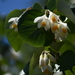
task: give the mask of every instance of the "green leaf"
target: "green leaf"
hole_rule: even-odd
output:
[[[63,44],[65,43],[63,42],[52,42],[52,44],[50,46],[51,48],[58,52]]]
[[[75,65],[72,69],[72,70],[75,75]]]
[[[75,48],[75,34],[69,34],[68,38],[67,39]]]
[[[75,16],[67,3],[63,0],[57,0],[57,10],[66,16],[75,24]]]
[[[49,0],[47,3],[47,9],[51,10],[55,9],[56,5],[56,0]]]
[[[29,75],[32,75],[34,71],[34,70],[38,64],[38,56],[35,54],[33,54],[33,55],[30,62],[29,71]]]
[[[68,19],[67,24],[70,30],[69,33],[71,34],[75,34],[75,24],[69,20]]]
[[[25,9],[24,10],[20,10],[16,9],[16,10],[11,11],[6,18],[5,25],[5,31],[7,38],[11,45],[16,51],[20,50],[21,47],[24,42],[24,41],[19,34],[17,30],[16,32],[14,29],[11,29],[9,28],[12,23],[13,22],[9,23],[8,24],[8,20],[13,17],[19,17]]]
[[[27,50],[22,51],[24,54],[24,58],[27,53],[26,59],[27,58],[25,61],[25,62],[28,61],[29,56],[30,58],[29,62],[30,60],[29,68],[29,75],[33,75],[31,74],[36,73],[34,72],[36,68],[39,63],[39,57],[41,53],[43,50],[43,48],[39,48],[35,47],[28,45],[30,46],[24,45],[28,47],[26,48],[27,47],[23,48]],[[28,69],[27,72],[28,74]],[[26,53],[26,54],[25,55],[25,53]],[[31,59],[31,57],[32,57],[32,58]]]
[[[33,5],[33,9],[42,10],[42,6],[38,3],[36,3]]]
[[[59,51],[60,54],[62,54],[66,51],[69,50],[73,50],[74,52],[74,48],[73,45],[69,42],[65,42],[62,46]]]
[[[69,75],[73,75],[71,71],[69,70],[68,70],[64,72],[66,73],[64,74]]]
[[[75,64],[75,53],[71,50],[67,50],[69,51],[64,52],[60,57],[58,61],[58,62],[60,66],[60,68],[62,71],[72,69],[72,68]]]
[[[18,27],[20,35],[21,35],[26,42],[36,47],[38,47],[47,46],[51,44],[54,39],[54,36],[51,31],[44,31],[46,30],[42,27],[43,28],[38,28],[37,25],[37,23],[34,23],[34,19],[37,17],[42,15],[42,12],[38,10],[33,10],[35,9],[27,11],[21,18],[20,18]]]

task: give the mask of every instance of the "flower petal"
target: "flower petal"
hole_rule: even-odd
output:
[[[57,72],[52,75],[63,75],[62,70],[61,72]]]
[[[34,23],[39,22],[41,22],[45,16],[44,14],[43,16],[37,17],[34,19]]]
[[[42,26],[39,22],[37,26],[39,28],[41,28]]]
[[[39,60],[39,67],[43,67],[44,66],[44,62],[43,55],[41,53]]]
[[[34,19],[34,23],[39,22],[37,21],[42,21],[42,17],[38,17]]]
[[[19,17],[15,17],[11,18],[7,21],[9,22],[16,21],[14,20],[18,18]]]

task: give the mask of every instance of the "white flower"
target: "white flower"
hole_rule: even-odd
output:
[[[61,71],[60,72],[56,72],[52,75],[63,75],[63,72]]]
[[[9,27],[10,29],[15,28],[15,32],[16,31],[19,29],[17,27],[19,19],[20,19],[25,12],[31,9],[32,8],[28,8],[18,17],[14,17],[9,19],[8,22],[12,22],[12,23]]]
[[[51,25],[49,17],[50,13],[50,11],[48,10],[46,10],[44,15],[39,17],[37,17],[34,19],[34,23],[35,23],[39,22],[38,23],[37,27],[39,28],[44,27],[44,28],[46,31],[50,29],[50,25]],[[47,11],[49,13],[48,16],[46,15]]]
[[[54,33],[56,41],[61,41],[65,40],[66,37],[67,39],[68,33],[69,27],[68,29],[67,23],[63,23],[60,19],[59,16],[51,12],[50,16],[51,24],[51,31]]]
[[[59,22],[58,25],[58,29],[59,30],[55,31],[55,38],[57,41],[61,41],[65,40],[66,37],[67,39],[68,33],[69,27],[68,29],[67,23]]]
[[[12,17],[14,18],[10,18],[8,21],[8,22],[12,22],[12,23],[9,27],[10,29],[15,28],[15,31],[17,31],[17,28],[19,17]]]
[[[58,15],[57,15],[50,11],[50,19],[52,23],[56,23],[60,20]]]
[[[61,66],[57,64],[55,64],[54,74],[52,75],[63,75],[63,73],[64,72],[60,71],[59,67]]]
[[[43,51],[40,56],[39,61],[39,66],[41,69],[43,73],[48,74],[52,74],[52,72],[51,61],[54,61],[55,63],[55,59],[51,54],[50,55],[48,51]],[[50,57],[51,55],[51,59],[50,61]]]

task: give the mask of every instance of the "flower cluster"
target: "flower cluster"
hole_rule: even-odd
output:
[[[58,71],[55,70],[58,69],[59,66],[57,65],[54,66],[57,68],[54,69],[54,73],[53,71],[51,62],[57,63],[56,62],[55,56],[54,58],[52,55],[48,52],[50,51],[43,51],[40,56],[39,61],[39,67],[40,67],[42,72],[46,75],[63,75],[62,71],[58,70]]]
[[[55,14],[49,10],[45,10],[45,14],[43,16],[37,17],[34,19],[34,23],[35,23],[39,22],[38,23],[37,27],[39,28],[44,27],[44,28],[47,32],[50,28],[52,32],[53,34],[54,32],[55,38],[57,41],[61,41],[65,39],[67,37],[69,28],[68,29],[67,23],[63,23],[60,19],[58,15]]]

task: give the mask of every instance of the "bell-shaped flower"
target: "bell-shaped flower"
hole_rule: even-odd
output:
[[[46,10],[44,15],[42,16],[37,17],[34,19],[34,23],[35,23],[39,22],[38,23],[37,27],[39,28],[44,27],[44,28],[46,31],[50,29],[50,27],[51,23],[49,18],[50,12],[49,10]],[[48,16],[47,14],[48,12]]]
[[[55,39],[58,41],[66,40],[64,39],[67,38],[68,34],[69,27],[68,29],[67,23],[59,22],[58,26],[58,30],[56,31],[55,31],[54,35],[55,33]]]
[[[19,17],[12,17],[14,18],[10,18],[8,21],[8,22],[12,22],[12,23],[9,27],[10,29],[15,28],[15,31],[17,31],[17,28]]]
[[[63,75],[63,73],[64,72],[60,71],[59,67],[61,66],[57,64],[55,64],[54,74],[52,75]]]
[[[56,23],[60,20],[58,15],[57,15],[50,11],[50,19],[52,23]]]
[[[55,58],[48,51],[44,51],[41,54],[39,59],[39,66],[44,74],[49,74],[52,75],[52,66],[51,66],[51,60],[55,62]],[[50,58],[50,57],[52,57]],[[50,60],[50,59],[52,59]]]
[[[15,32],[16,31],[19,29],[17,27],[19,19],[20,19],[23,14],[27,11],[31,9],[31,8],[32,7],[28,8],[18,17],[13,17],[8,20],[8,22],[12,22],[12,23],[9,27],[10,29],[15,28]]]
[[[54,33],[56,41],[60,41],[65,40],[65,39],[68,35],[68,33],[69,27],[68,29],[67,23],[63,23],[60,19],[58,15],[57,15],[52,12],[50,12],[50,16],[51,24],[51,31]]]

